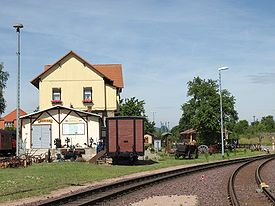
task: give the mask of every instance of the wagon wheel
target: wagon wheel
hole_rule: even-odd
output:
[[[113,157],[112,160],[113,165],[114,164],[118,164],[118,158],[117,157]]]
[[[191,149],[189,149],[187,154],[189,159],[193,158],[192,157],[192,154],[190,150]]]
[[[200,145],[198,148],[199,153],[202,154],[210,152],[209,151],[209,150],[208,146],[204,145]]]
[[[199,158],[198,157],[198,150],[196,148],[194,154],[195,152],[195,159]]]

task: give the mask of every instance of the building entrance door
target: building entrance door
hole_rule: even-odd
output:
[[[32,128],[32,148],[42,148],[44,149],[51,148],[51,141],[50,143],[51,137],[51,125],[33,125]]]

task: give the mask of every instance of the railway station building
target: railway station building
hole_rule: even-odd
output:
[[[58,105],[73,108],[78,110],[91,112],[99,114],[102,118],[115,116],[118,111],[118,107],[120,99],[120,94],[123,88],[122,65],[120,64],[91,64],[73,51],[71,51],[51,65],[45,65],[44,70],[30,82],[39,90],[39,110],[43,110]]]
[[[73,51],[71,51],[51,65],[45,65],[43,71],[30,81],[39,91],[39,111],[21,117],[22,141],[26,145],[26,149],[44,149],[55,148],[54,142],[57,138],[64,146],[66,138],[70,138],[70,144],[82,147],[87,147],[90,143],[91,137],[96,144],[100,137],[101,127],[105,122],[105,118],[115,116],[119,111],[119,107],[120,95],[124,86],[122,72],[122,64],[92,64],[85,60]]]

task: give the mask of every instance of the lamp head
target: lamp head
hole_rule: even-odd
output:
[[[23,29],[23,24],[20,23],[16,23],[16,24],[12,26],[17,29],[16,30],[18,33],[22,27]]]
[[[219,70],[218,71],[224,70],[228,70],[230,68],[228,67],[221,67],[217,69]]]

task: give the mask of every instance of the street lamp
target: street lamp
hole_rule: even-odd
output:
[[[19,118],[20,100],[20,29],[24,28],[23,27],[23,25],[19,23],[18,23],[13,26],[16,30],[17,34],[17,69],[17,101],[16,118],[16,156],[19,156],[19,128],[20,130],[19,122]]]
[[[222,104],[222,100],[221,85],[221,71],[223,70],[227,70],[230,68],[226,67],[220,67],[219,69],[218,67],[219,75],[219,86],[220,102],[220,109],[221,125],[221,135],[222,151],[222,158],[224,158],[224,143],[223,128],[223,117]]]

